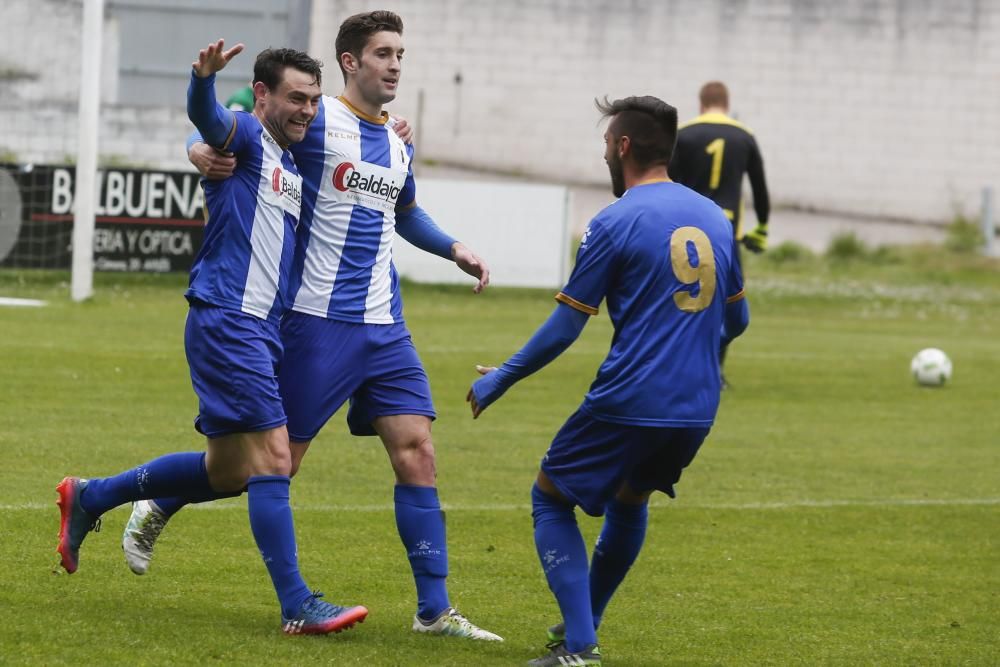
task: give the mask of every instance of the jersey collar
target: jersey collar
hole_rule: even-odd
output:
[[[360,118],[369,122],[383,125],[387,122],[389,117],[387,112],[383,110],[379,116],[375,117],[365,113],[354,106],[343,96],[338,96],[336,99],[346,106],[350,111]]]

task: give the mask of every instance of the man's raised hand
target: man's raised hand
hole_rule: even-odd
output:
[[[205,78],[225,68],[229,61],[238,54],[243,51],[244,45],[240,43],[228,50],[224,50],[224,39],[219,39],[216,43],[210,44],[204,49],[200,50],[198,60],[194,61],[192,65],[196,75],[201,78]]]

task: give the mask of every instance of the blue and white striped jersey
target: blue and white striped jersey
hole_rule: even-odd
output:
[[[236,155],[237,165],[233,176],[224,180],[202,180],[208,214],[204,240],[193,265],[186,297],[222,307],[234,309],[265,319],[277,322],[290,305],[290,274],[294,256],[296,232],[302,201],[302,183],[291,154],[279,146],[252,113],[237,112],[232,133],[224,148]]]
[[[412,148],[404,143],[387,124],[388,116],[373,118],[354,108],[344,99],[323,96],[318,114],[303,141],[290,147],[303,178],[303,211],[293,271],[292,309],[299,312],[342,321],[376,324],[402,322],[402,302],[399,294],[398,275],[392,262],[391,251],[395,230],[395,208],[411,204],[416,199],[412,168]]]

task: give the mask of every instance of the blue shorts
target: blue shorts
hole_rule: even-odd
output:
[[[626,481],[633,492],[641,494],[653,490],[660,490],[674,498],[673,485],[680,479],[681,471],[692,461],[711,428],[706,427],[676,428],[635,426],[599,421],[578,409],[560,429],[542,461],[541,468],[563,495],[581,507],[590,516],[602,516],[606,505]]]
[[[185,329],[185,349],[194,389],[199,399],[199,414],[195,421],[195,428],[211,439],[229,434],[260,431],[278,427],[287,422],[278,388],[277,370],[282,351],[277,325],[250,314],[194,301],[190,306]]]
[[[403,414],[435,417],[428,379],[405,324],[359,324],[328,319],[292,311],[281,322],[281,335],[285,350],[278,380],[287,415],[290,440],[301,442],[311,440],[344,403],[350,399],[347,423],[353,435],[376,435],[372,422],[378,417]]]

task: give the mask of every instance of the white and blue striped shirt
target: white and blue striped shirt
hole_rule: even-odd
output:
[[[276,323],[290,306],[291,272],[295,247],[295,238],[302,201],[302,182],[290,153],[281,148],[253,114],[237,112],[231,135],[224,148],[237,156],[237,166],[232,178],[216,181],[203,179],[208,217],[203,243],[192,267],[188,289],[185,294],[189,299],[238,310]]]
[[[412,170],[412,150],[387,125],[388,116],[373,118],[355,109],[344,99],[323,96],[318,114],[303,141],[290,147],[303,179],[303,209],[292,277],[292,310],[340,321],[375,324],[402,322],[402,304],[399,292],[398,275],[392,262],[391,250],[395,231],[395,209],[415,201],[415,188]]]

